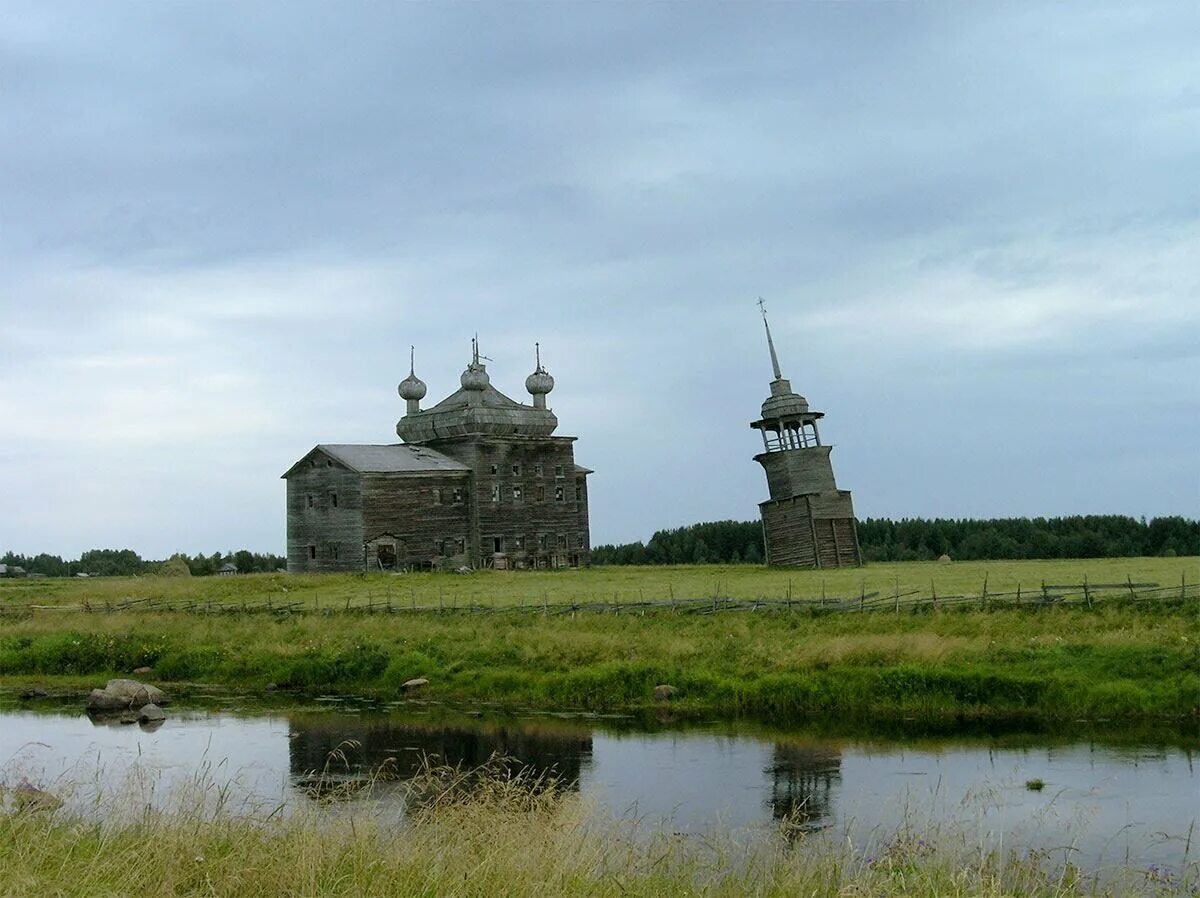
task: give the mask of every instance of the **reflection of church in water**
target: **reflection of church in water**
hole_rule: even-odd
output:
[[[418,774],[424,765],[476,768],[495,758],[511,759],[534,775],[555,778],[564,788],[576,790],[582,768],[591,761],[592,736],[577,732],[537,731],[527,725],[468,728],[461,725],[400,725],[384,720],[375,723],[364,719],[358,726],[348,727],[343,720],[330,724],[316,719],[310,722],[292,719],[289,743],[289,767],[293,777],[306,777],[322,771],[359,773],[377,770],[386,763],[388,774],[402,781]],[[336,752],[346,760],[330,762]]]

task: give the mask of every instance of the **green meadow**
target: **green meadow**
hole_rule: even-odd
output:
[[[386,576],[279,576],[7,582],[0,589],[0,677],[8,684],[74,688],[149,666],[156,682],[259,690],[270,684],[303,693],[332,692],[395,696],[410,678],[428,678],[424,699],[527,707],[620,711],[652,707],[655,685],[673,684],[677,712],[764,717],[820,715],[972,716],[1032,715],[1049,719],[1121,719],[1195,715],[1200,697],[1200,599],[1132,600],[1117,590],[1091,605],[978,606],[841,614],[733,611],[721,613],[536,613],[537,603],[717,595],[748,598],[796,596],[901,592],[924,585],[943,595],[981,591],[985,576],[992,593],[1043,583],[1195,582],[1196,559],[1122,559],[1098,561],[953,564],[905,563],[829,572],[786,572],[748,566]],[[255,605],[271,598],[303,602],[307,613],[192,613],[135,607],[121,611],[100,610],[133,600]],[[388,592],[397,609],[407,602],[431,610],[390,614],[379,612]],[[527,609],[490,613],[491,604]]]

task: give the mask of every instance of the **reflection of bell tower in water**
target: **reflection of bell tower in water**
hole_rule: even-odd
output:
[[[764,771],[770,782],[770,808],[774,818],[788,820],[801,829],[812,828],[829,822],[833,815],[835,787],[841,783],[840,753],[836,748],[820,745],[777,743],[773,747],[771,765]]]
[[[783,377],[764,309],[760,301],[774,375],[770,395],[761,406],[761,418],[749,425],[762,433],[764,452],[755,456],[766,472],[770,499],[760,504],[767,564],[831,568],[862,564],[850,491],[837,489],[830,458],[832,446],[822,445],[817,423],[824,413],[810,410],[807,399],[793,392],[789,381]]]

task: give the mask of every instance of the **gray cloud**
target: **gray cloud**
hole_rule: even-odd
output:
[[[536,338],[560,384],[552,398],[565,432],[579,434],[578,457],[598,471],[592,495],[595,541],[643,537],[658,526],[753,515],[765,492],[749,428],[770,377],[752,300],[767,296],[788,375],[828,417],[838,474],[864,516],[1195,512],[1200,404],[1200,65],[1193,49],[1200,13],[1178,5],[688,5],[373,5],[10,5],[0,37],[0,312],[0,545],[30,552],[130,544],[149,554],[233,546],[282,547],[282,470],[316,441],[389,440],[410,342],[433,395],[450,392],[478,329],[498,385],[519,397]]]

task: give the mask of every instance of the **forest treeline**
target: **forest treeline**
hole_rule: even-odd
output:
[[[1177,517],[1146,519],[1111,515],[1050,518],[966,519],[868,519],[858,522],[859,541],[865,561],[933,560],[944,554],[958,560],[1038,559],[1200,555],[1200,521]],[[591,561],[598,565],[653,565],[707,563],[761,563],[764,559],[762,530],[759,522],[719,521],[657,531],[648,542],[594,546]],[[287,567],[283,556],[242,551],[192,555],[179,553],[164,561],[142,559],[134,550],[95,549],[72,561],[45,553],[29,556],[8,552],[0,556],[0,563],[44,576],[169,574],[201,576],[216,574],[223,565],[233,562],[241,573],[268,572]]]
[[[190,556],[185,553],[179,553],[164,561],[146,560],[133,550],[96,549],[83,552],[78,560],[65,560],[60,556],[43,553],[32,556],[19,555],[10,551],[0,557],[0,563],[21,568],[27,573],[54,577],[75,576],[82,573],[91,576],[125,576],[147,574],[187,575],[200,576],[216,574],[225,563],[236,564],[239,573],[270,572],[286,566],[286,558],[277,555],[256,553],[244,550]]]
[[[958,560],[987,560],[1200,555],[1200,522],[1180,517],[1163,517],[1147,520],[1115,515],[1098,515],[1051,518],[965,519],[867,519],[858,522],[858,537],[865,561],[933,560],[944,554]],[[592,562],[599,565],[624,565],[757,562],[763,561],[763,536],[760,522],[721,521],[657,531],[648,542],[595,546],[592,551]]]

